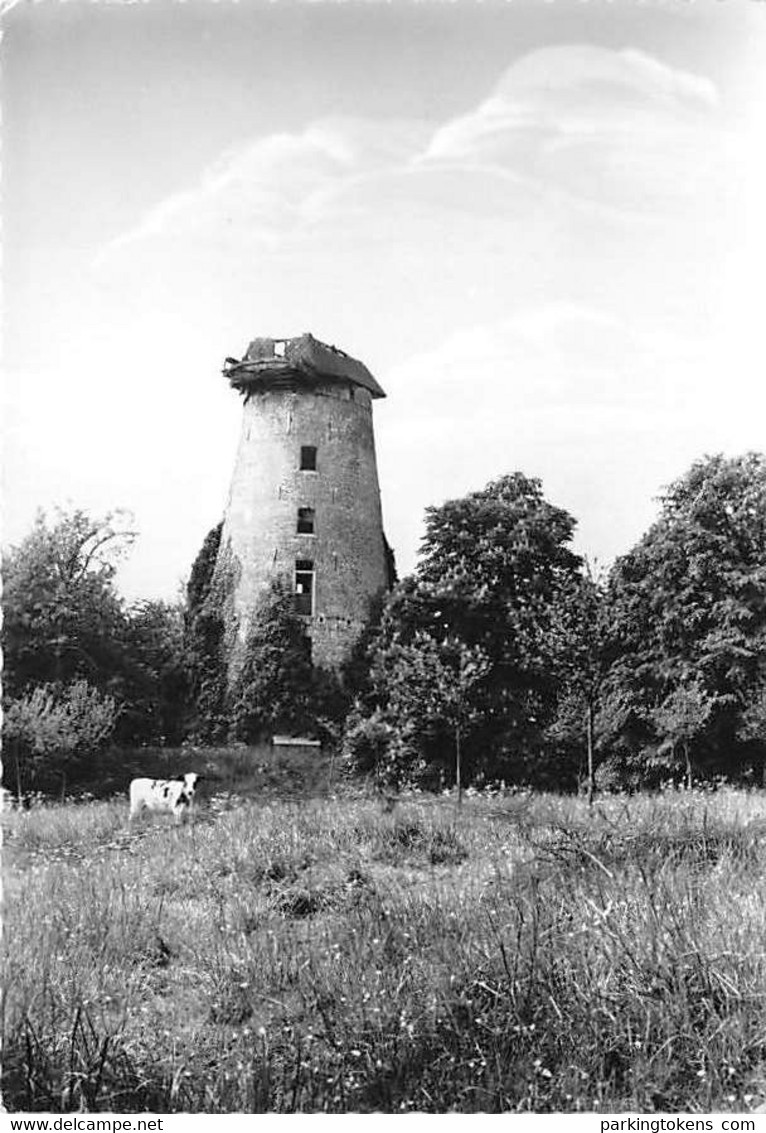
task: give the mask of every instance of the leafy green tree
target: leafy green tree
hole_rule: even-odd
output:
[[[492,656],[502,660],[504,673],[525,684],[549,680],[549,658],[546,638],[551,604],[563,582],[578,570],[580,560],[569,548],[576,522],[567,512],[546,502],[540,481],[516,472],[490,483],[486,489],[426,510],[426,530],[416,575],[418,582],[432,587],[448,630],[470,643],[481,643]]]
[[[753,691],[751,696],[743,709],[739,736],[746,740],[756,740],[766,743],[766,684],[759,684]]]
[[[116,589],[115,576],[119,564],[136,537],[120,512],[97,518],[80,510],[58,511],[50,519],[40,512],[29,535],[3,555],[4,706],[26,704],[29,711],[55,703],[56,711],[44,711],[41,720],[60,720],[65,688],[80,688],[82,682],[104,694],[117,706],[113,739],[119,743],[178,741],[183,731],[187,696],[182,622],[179,607],[163,602],[144,602],[128,608]],[[82,758],[72,750],[69,760],[70,776],[76,774]],[[39,687],[46,691],[28,704],[24,694],[33,695]]]
[[[444,751],[453,748],[456,703],[465,717],[459,730],[461,761],[468,776],[532,778],[539,774],[545,729],[555,709],[558,677],[551,642],[552,610],[560,590],[578,571],[580,559],[567,548],[574,529],[572,516],[544,500],[540,483],[517,472],[491,483],[483,490],[428,510],[421,558],[414,575],[400,583],[388,597],[371,654],[375,688],[366,705],[368,716],[380,711],[393,729],[392,743],[401,760],[431,768],[445,763]],[[472,659],[471,679],[455,701],[461,656]],[[407,680],[422,691],[405,701]]]
[[[658,751],[658,759],[670,755],[670,769],[674,771],[679,747],[683,753],[686,785],[690,790],[693,783],[693,770],[689,747],[701,734],[715,706],[715,700],[705,692],[698,678],[675,687],[654,711],[653,718],[661,741]]]
[[[453,746],[454,761],[450,769],[457,789],[458,805],[462,801],[463,777],[463,743],[476,722],[477,710],[472,694],[475,687],[489,672],[491,662],[480,646],[470,646],[455,636],[440,641],[420,629],[408,643],[394,642],[376,656],[373,679],[386,690],[387,718],[401,722],[398,730],[391,729],[397,740],[394,751],[416,753],[421,748],[424,735],[430,736],[441,756],[439,763],[445,770],[447,750]],[[395,765],[406,768],[412,760],[394,759]]]
[[[4,687],[6,695],[15,696],[34,684],[53,682],[61,684],[85,678],[95,686],[105,687],[120,668],[124,609],[113,583],[117,566],[136,536],[118,512],[96,519],[79,509],[69,513],[58,509],[52,521],[39,512],[31,533],[3,556],[3,611]]]
[[[215,567],[220,547],[223,527],[223,521],[219,521],[207,534],[192,566],[186,594],[187,602],[187,615],[192,616],[202,608],[210,593]]]
[[[256,609],[248,634],[243,657],[237,668],[229,694],[227,711],[231,738],[253,744],[275,732],[312,735],[325,739],[335,738],[334,724],[345,714],[347,706],[339,685],[332,675],[312,665],[311,642],[301,618],[295,611],[294,594],[286,581],[278,580],[273,583],[270,593]]]
[[[605,673],[605,648],[608,615],[604,600],[604,583],[594,575],[587,561],[583,574],[570,574],[559,589],[552,609],[551,640],[560,682],[557,701],[557,712],[548,734],[553,742],[585,750],[587,771],[588,799],[591,804],[595,791],[595,757],[596,723]]]
[[[699,771],[737,775],[744,771],[745,750],[740,742],[743,718],[762,673],[766,648],[766,457],[753,453],[733,459],[713,455],[695,463],[685,476],[670,486],[663,498],[660,517],[634,549],[615,563],[608,585],[610,692],[629,704],[621,731],[624,744],[634,752],[656,753],[669,718],[662,706],[673,716],[681,702],[672,699],[678,689],[698,688],[710,703],[710,712],[698,714],[698,729],[686,739]]]
[[[178,744],[183,740],[188,727],[190,708],[188,668],[184,637],[184,612],[180,604],[156,600],[137,603],[127,611],[123,631],[124,662],[119,690],[122,709],[116,735],[117,741],[135,743],[148,742]]]
[[[742,710],[740,724],[737,737],[752,755],[752,762],[759,770],[761,782],[766,786],[766,680],[762,677],[752,690]]]
[[[191,732],[201,743],[224,739],[228,729],[226,710],[227,682],[227,667],[225,648],[224,598],[222,580],[216,585],[215,570],[220,548],[223,526],[222,521],[209,531],[193,564],[187,589],[184,617],[184,646],[186,655],[187,677],[194,711]]]

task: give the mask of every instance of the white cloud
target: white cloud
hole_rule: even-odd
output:
[[[168,234],[177,235],[203,230],[208,226],[236,222],[237,226],[248,225],[250,239],[257,238],[273,244],[282,229],[290,223],[306,198],[340,176],[347,164],[347,156],[322,135],[308,129],[303,135],[276,134],[257,141],[237,152],[224,155],[202,174],[199,185],[181,192],[156,205],[135,229],[118,238],[105,250],[105,255],[123,246]]]
[[[387,121],[383,123],[337,118],[314,121],[301,134],[272,134],[225,153],[203,172],[197,186],[180,192],[156,205],[134,229],[116,239],[101,254],[100,261],[121,247],[157,237],[230,230],[232,237],[273,246],[299,228],[304,219],[312,219],[313,203],[372,169],[401,166],[422,141],[424,128],[416,122]]]
[[[639,52],[628,50],[618,52],[596,47],[570,46],[541,49],[519,60],[508,69],[491,96],[474,110],[440,127],[420,160],[424,164],[476,163],[533,177],[545,184],[614,207],[646,212],[695,198],[716,175],[716,145],[710,143],[718,94],[709,79],[675,70]]]
[[[271,134],[225,154],[202,174],[198,184],[156,205],[136,228],[114,241],[106,251],[165,236],[206,236],[274,247],[327,219],[336,219],[340,209],[366,214],[371,223],[382,206],[432,205],[500,215],[546,188],[605,206],[647,213],[667,205],[699,198],[716,176],[718,154],[710,133],[717,101],[715,88],[708,79],[678,71],[639,52],[569,45],[535,51],[511,64],[486,101],[464,115],[435,127],[421,120],[366,120],[340,117],[315,121],[299,134]]]

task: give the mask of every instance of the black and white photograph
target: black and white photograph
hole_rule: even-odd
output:
[[[623,1128],[612,1115],[697,1115],[696,1129],[755,1129],[766,1104],[766,284],[766,0],[4,0],[0,21],[2,260],[2,1109],[34,1115],[433,1114],[592,1115],[592,1132]]]

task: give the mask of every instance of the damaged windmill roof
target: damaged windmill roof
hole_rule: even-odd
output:
[[[223,371],[232,386],[245,394],[255,389],[297,383],[309,386],[325,379],[351,383],[367,389],[373,398],[385,397],[384,391],[363,363],[353,358],[337,347],[324,344],[307,333],[297,337],[282,339],[256,338],[250,344],[242,361],[227,357]]]

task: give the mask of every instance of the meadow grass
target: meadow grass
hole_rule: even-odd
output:
[[[4,934],[3,1095],[7,1109],[220,1112],[677,1111],[747,1110],[766,1095],[765,845],[760,794],[722,788],[719,792],[600,798],[591,810],[582,799],[551,796],[472,797],[458,810],[450,798],[404,797],[389,814],[377,800],[363,796],[245,800],[229,794],[208,799],[195,825],[176,828],[157,815],[127,830],[126,805],[115,801],[48,807],[6,815],[6,906]]]

